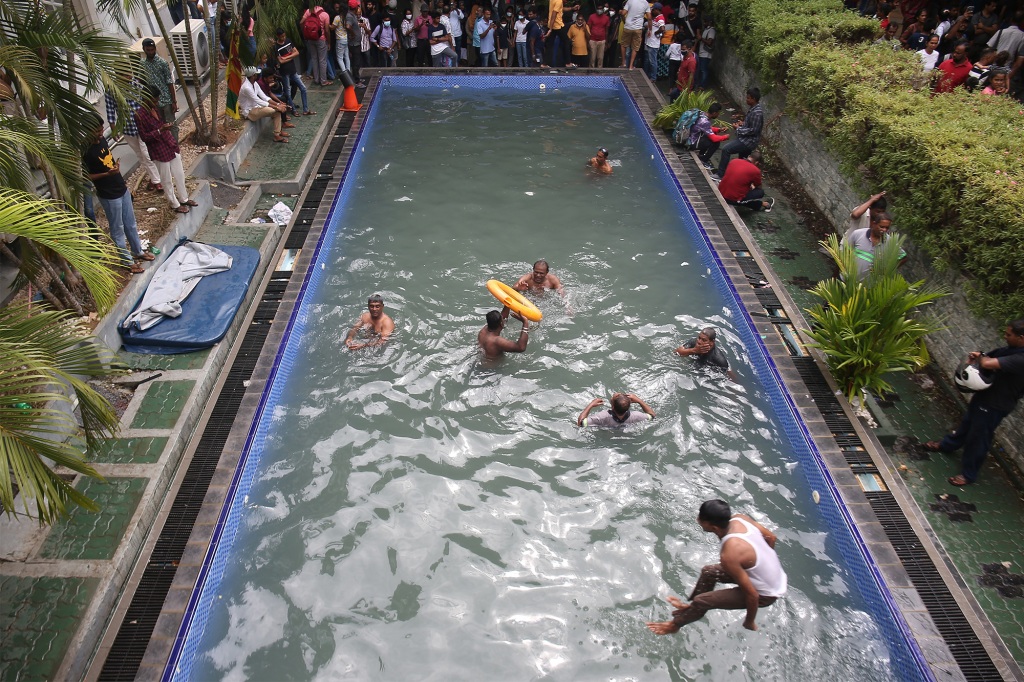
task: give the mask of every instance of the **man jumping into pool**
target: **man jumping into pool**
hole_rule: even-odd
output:
[[[634,394],[614,393],[610,399],[611,409],[601,411],[590,417],[591,411],[605,402],[602,398],[596,398],[592,400],[578,417],[577,424],[582,427],[602,427],[619,428],[630,424],[652,420],[656,415],[652,408],[640,398]],[[643,411],[631,411],[630,407],[634,403],[638,404]]]
[[[549,264],[544,260],[539,260],[534,263],[532,272],[524,275],[517,281],[514,288],[520,291],[531,291],[539,293],[549,289],[556,290],[560,295],[565,296],[562,284],[557,276],[549,272]]]
[[[345,340],[346,347],[351,350],[357,350],[365,347],[383,345],[394,331],[393,319],[383,312],[384,308],[383,298],[377,293],[368,298],[368,312],[362,313],[359,319],[349,332]],[[356,334],[363,329],[367,329],[376,337],[369,341],[358,344],[355,340]]]
[[[658,635],[676,633],[682,626],[700,619],[709,609],[746,609],[743,627],[756,632],[755,619],[758,609],[769,606],[786,593],[788,580],[775,551],[776,536],[748,516],[739,514],[733,515],[727,503],[718,499],[705,501],[701,506],[697,518],[698,525],[706,532],[714,533],[720,540],[720,563],[704,566],[690,598],[690,604],[684,604],[678,597],[670,596],[666,600],[676,608],[671,621],[646,623],[649,630]],[[717,582],[735,583],[737,587],[714,591]]]
[[[510,311],[506,305],[501,312],[494,310],[488,312],[486,316],[487,325],[478,333],[478,345],[484,352],[486,359],[499,359],[507,352],[520,353],[525,351],[528,343],[528,321],[517,314],[513,314],[523,325],[517,341],[513,342],[505,338],[501,334]]]
[[[612,167],[608,160],[608,152],[606,148],[602,147],[597,150],[596,156],[591,158],[588,162],[587,165],[594,168],[599,172],[605,174],[612,174]]]

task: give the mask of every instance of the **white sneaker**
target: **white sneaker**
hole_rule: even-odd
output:
[[[768,206],[763,208],[764,213],[770,213],[774,206],[775,202],[774,198],[767,197]]]

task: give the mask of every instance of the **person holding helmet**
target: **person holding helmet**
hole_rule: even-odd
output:
[[[1012,411],[1024,393],[1024,317],[1010,323],[1004,331],[1007,346],[986,353],[970,352],[966,360],[982,373],[969,370],[958,374],[957,382],[964,390],[975,391],[960,425],[940,441],[929,441],[923,446],[926,450],[937,452],[951,452],[962,448],[961,473],[949,478],[949,484],[960,487],[974,483],[991,446],[994,433],[1002,419]],[[991,380],[987,388],[983,377],[977,374],[990,373]]]

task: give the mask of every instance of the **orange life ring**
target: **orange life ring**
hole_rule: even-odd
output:
[[[486,286],[489,292],[503,305],[530,321],[537,322],[542,319],[542,313],[533,303],[518,291],[498,280],[492,279],[487,281]]]

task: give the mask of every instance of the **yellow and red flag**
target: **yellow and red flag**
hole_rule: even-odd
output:
[[[239,53],[239,49],[241,34],[237,21],[233,21],[229,35],[229,54],[226,72],[227,91],[226,96],[226,114],[235,119],[241,119],[238,109],[238,101],[242,80],[242,64]]]

